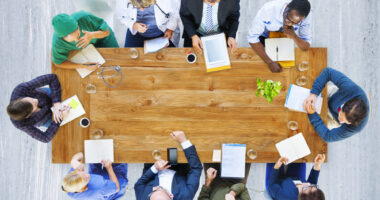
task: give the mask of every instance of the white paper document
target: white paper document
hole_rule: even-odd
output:
[[[144,54],[149,53],[157,52],[158,51],[168,46],[169,46],[169,42],[168,38],[160,37],[157,38],[149,40],[146,40],[144,43]]]
[[[303,107],[303,104],[306,99],[310,96],[310,89],[305,88],[292,84],[291,84],[288,91],[286,100],[284,106],[290,109],[290,110],[302,112],[306,113],[306,112]],[[322,95],[319,95],[316,100],[315,105],[314,105],[318,114],[322,113],[321,112],[323,100]]]
[[[276,147],[281,157],[285,157],[288,158],[288,164],[291,163],[296,160],[304,157],[310,154],[310,150],[302,133],[298,133],[298,134],[284,140],[276,144]]]
[[[245,176],[245,171],[246,145],[244,144],[223,144],[222,147],[222,156],[221,173],[221,177],[226,178],[244,178]]]
[[[114,162],[114,152],[113,139],[102,139],[100,140],[86,140],[84,141],[85,155],[85,163],[101,163],[101,160],[105,160],[109,159],[110,161]]]
[[[267,38],[269,39],[265,39],[265,50],[267,55],[274,61],[294,61],[295,59],[295,47],[294,42],[292,39],[286,38]]]
[[[219,34],[202,37],[201,39],[203,46],[204,53],[207,72],[219,71],[221,70],[230,69],[231,67],[227,46],[225,34],[221,33]]]
[[[67,99],[61,103],[63,107],[64,106],[66,105],[70,106],[70,111],[63,119],[60,125],[61,126],[62,126],[81,116],[86,113],[82,105],[77,96],[78,95],[75,95]],[[51,109],[53,109],[52,107]]]
[[[214,149],[213,152],[213,156],[212,161],[215,162],[221,162],[221,150],[219,149]]]
[[[74,56],[70,59],[71,62],[80,64],[89,63],[87,62],[95,63],[99,63],[99,68],[103,63],[104,65],[105,61],[103,57],[101,55],[96,49],[93,44],[91,44],[89,45],[80,51]],[[87,69],[81,68],[76,68],[77,71],[81,77],[82,78],[84,78],[93,72],[93,71]]]

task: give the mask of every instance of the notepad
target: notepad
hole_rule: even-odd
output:
[[[144,41],[144,54],[149,53],[157,52],[158,51],[168,46],[169,46],[169,42],[168,38],[160,37],[153,39]]]
[[[291,84],[288,91],[286,100],[284,106],[291,110],[306,113],[306,112],[303,107],[303,104],[306,99],[310,96],[310,89],[305,88],[292,84]],[[319,95],[316,100],[316,101],[314,105],[318,114],[322,113],[321,112],[323,100],[322,95]]]
[[[267,38],[269,39],[265,39],[265,51],[268,56],[274,61],[295,61],[295,45],[293,40],[288,38]]]
[[[86,140],[84,141],[85,155],[85,163],[101,163],[102,160],[108,160],[108,159],[113,162],[114,162],[114,152],[113,139],[102,139],[100,140]]]
[[[221,173],[221,177],[228,178],[244,178],[245,176],[245,171],[246,145],[244,144],[223,144],[222,147],[222,156]]]
[[[62,126],[81,116],[86,113],[84,109],[77,96],[78,95],[75,95],[71,97],[62,102],[62,106],[67,105],[71,107],[70,110],[70,111],[63,119],[60,125],[61,126]]]
[[[89,45],[80,51],[74,56],[70,59],[71,62],[80,64],[89,63],[89,62],[94,63],[99,63],[99,68],[103,63],[104,65],[105,61],[103,57],[101,55],[96,49],[93,44],[89,44]],[[92,71],[87,69],[81,68],[76,68],[77,71],[81,77],[82,78],[84,78],[90,74],[95,70]]]
[[[225,34],[224,33],[220,33],[215,35],[207,36],[201,38],[202,44],[203,44],[205,61],[206,65],[206,70],[207,72],[211,72],[229,69],[231,68],[230,60],[229,57],[227,47]]]
[[[310,154],[310,150],[302,133],[299,133],[295,135],[280,142],[276,144],[276,147],[281,157],[285,157],[288,158],[288,164],[291,163],[296,160],[304,157]]]

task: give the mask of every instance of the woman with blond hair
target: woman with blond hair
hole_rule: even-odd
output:
[[[89,173],[84,172],[83,157],[83,153],[79,152],[72,157],[71,164],[72,168],[70,169],[70,173],[63,178],[62,185],[62,190],[68,194],[70,198],[74,199],[89,200],[109,200],[116,199],[124,195],[126,186],[128,182],[127,175],[127,164],[114,164],[109,160],[102,161],[102,164],[90,164],[89,167]],[[105,167],[103,169],[102,165]]]
[[[169,47],[174,47],[178,46],[180,37],[180,31],[179,26],[180,18],[179,16],[180,0],[118,0],[117,13],[118,18],[127,28],[125,43],[124,47],[143,47],[145,40],[153,39],[161,37],[168,38],[170,43]]]

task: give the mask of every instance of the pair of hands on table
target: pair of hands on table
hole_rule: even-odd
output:
[[[194,49],[198,54],[202,54],[203,45],[201,40],[198,35],[194,35],[193,37],[192,35],[192,44]],[[232,37],[228,37],[227,43],[230,48],[231,48],[231,52],[232,54],[237,51],[238,47],[236,40]]]
[[[304,101],[303,107],[305,111],[309,114],[314,114],[316,111],[315,104],[317,96],[315,94],[311,93],[310,92],[310,96]]]
[[[217,174],[217,170],[211,167],[207,169],[206,176],[205,186],[208,187],[211,185],[212,181],[216,178]],[[225,200],[235,200],[236,194],[235,192],[231,190],[230,192],[225,195]]]
[[[62,122],[63,118],[70,112],[70,106],[66,105],[62,106],[61,102],[58,102],[53,104],[53,119],[55,123],[59,123]]]
[[[314,162],[314,170],[315,170],[319,171],[326,158],[325,155],[326,154],[319,154],[315,157]],[[280,169],[280,168],[283,164],[287,164],[288,163],[288,159],[286,157],[282,157],[275,163],[274,168],[275,169]]]
[[[148,26],[146,24],[135,22],[133,25],[133,30],[134,28],[137,32],[141,33],[145,33],[148,29]],[[170,40],[172,36],[173,30],[167,29],[165,32],[163,37],[166,38],[168,38]]]

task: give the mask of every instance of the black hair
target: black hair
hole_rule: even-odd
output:
[[[308,0],[292,0],[287,6],[289,10],[289,11],[294,10],[296,10],[298,14],[302,16],[303,17],[307,17],[310,12],[311,8],[311,6]]]
[[[21,100],[24,98],[18,98],[18,99],[11,101],[9,105],[7,107],[7,112],[10,117],[15,120],[20,121],[24,120],[26,118],[31,114],[33,110],[33,105],[29,102]]]
[[[323,191],[319,189],[316,190],[311,192],[307,194],[303,193],[300,194],[298,199],[301,200],[325,200],[325,197]]]
[[[345,103],[342,109],[342,110],[345,114],[348,121],[349,122],[353,125],[356,126],[358,126],[367,115],[367,106],[364,100],[357,98],[353,98]]]

